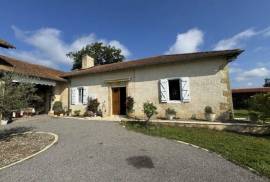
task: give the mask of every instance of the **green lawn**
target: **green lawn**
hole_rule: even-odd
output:
[[[234,117],[241,118],[248,118],[248,110],[240,109],[242,110],[234,110]]]
[[[218,131],[200,128],[173,127],[165,126],[156,126],[152,125],[146,128],[140,124],[133,122],[129,122],[125,124],[127,129],[143,133],[148,135],[164,137],[170,139],[179,140],[197,145],[204,148],[208,149],[221,155],[225,158],[238,164],[242,166],[246,166],[250,167],[254,169],[263,175],[270,177],[270,136],[257,136],[243,135],[235,133],[222,131]]]

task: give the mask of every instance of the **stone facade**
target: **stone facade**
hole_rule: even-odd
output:
[[[72,111],[77,110],[85,111],[86,105],[80,104],[74,105],[70,104],[69,99],[70,88],[83,86],[87,88],[89,97],[97,97],[100,103],[100,108],[105,116],[112,116],[112,87],[126,86],[127,96],[133,97],[135,102],[133,116],[140,118],[144,118],[143,107],[143,103],[147,101],[153,102],[158,108],[158,113],[155,117],[165,118],[165,110],[168,108],[172,108],[176,110],[178,119],[179,118],[187,119],[193,117],[200,119],[204,118],[204,110],[205,106],[211,106],[219,119],[228,119],[230,115],[232,104],[230,87],[228,73],[228,61],[224,58],[207,59],[183,61],[175,63],[155,65],[156,66],[147,66],[138,68],[121,70],[109,72],[99,73],[70,77],[69,80],[68,88],[63,87],[56,95],[57,99],[62,101],[64,105],[68,105]],[[159,83],[160,79],[173,78],[177,78],[179,77],[188,77],[190,81],[190,91],[191,99],[189,103],[176,102],[160,103],[160,94]]]

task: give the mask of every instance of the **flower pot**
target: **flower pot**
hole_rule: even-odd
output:
[[[8,120],[1,120],[1,125],[7,125],[8,124]]]
[[[173,120],[175,117],[175,115],[167,115],[167,119],[169,120]]]
[[[215,121],[216,117],[216,114],[214,113],[209,113],[205,114],[205,116],[206,120],[210,121],[214,122],[212,121]]]

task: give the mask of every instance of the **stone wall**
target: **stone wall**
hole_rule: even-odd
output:
[[[168,108],[174,108],[177,112],[177,117],[182,118],[186,118],[195,117],[199,119],[204,117],[204,108],[208,105],[212,107],[214,111],[220,119],[227,119],[232,106],[231,103],[231,94],[229,84],[228,70],[227,61],[222,58],[217,59],[196,60],[171,64],[166,64],[126,70],[80,76],[77,76],[70,79],[70,87],[84,86],[88,86],[88,92],[90,97],[97,97],[101,104],[101,108],[105,116],[110,116],[112,112],[111,95],[111,87],[119,85],[125,85],[127,88],[127,95],[133,97],[135,102],[133,116],[140,118],[144,117],[143,111],[143,103],[147,101],[153,102],[158,107],[158,113],[155,117],[165,117],[165,110]],[[171,78],[173,77],[190,77],[190,87],[191,101],[188,103],[177,102],[179,103],[160,103],[159,84],[159,80],[163,78]],[[70,105],[70,107],[73,111],[78,109],[84,111],[86,105]],[[66,99],[69,98],[65,96]]]

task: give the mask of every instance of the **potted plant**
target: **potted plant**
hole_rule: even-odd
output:
[[[62,105],[62,102],[61,101],[57,101],[55,102],[54,102],[53,106],[52,110],[53,109],[55,115],[60,116],[60,114],[63,114],[64,112]]]
[[[126,98],[126,107],[127,115],[130,116],[132,112],[133,114],[134,111],[134,101],[133,97],[129,96]]]
[[[167,119],[172,120],[174,119],[176,115],[176,111],[173,109],[169,108],[167,109],[166,110],[166,115]]]
[[[2,114],[1,125],[7,125],[10,120],[11,122],[11,114],[12,113],[6,112]]]
[[[74,110],[74,116],[76,117],[80,116],[80,112],[82,111],[79,110]]]
[[[205,116],[206,120],[211,121],[215,121],[216,115],[213,111],[212,108],[213,107],[207,106],[205,108]]]
[[[103,115],[99,112],[99,108],[98,110],[100,104],[97,98],[94,99],[90,97],[88,100],[88,102],[86,108],[85,116],[88,115],[86,116],[92,117],[96,117],[98,115]]]

